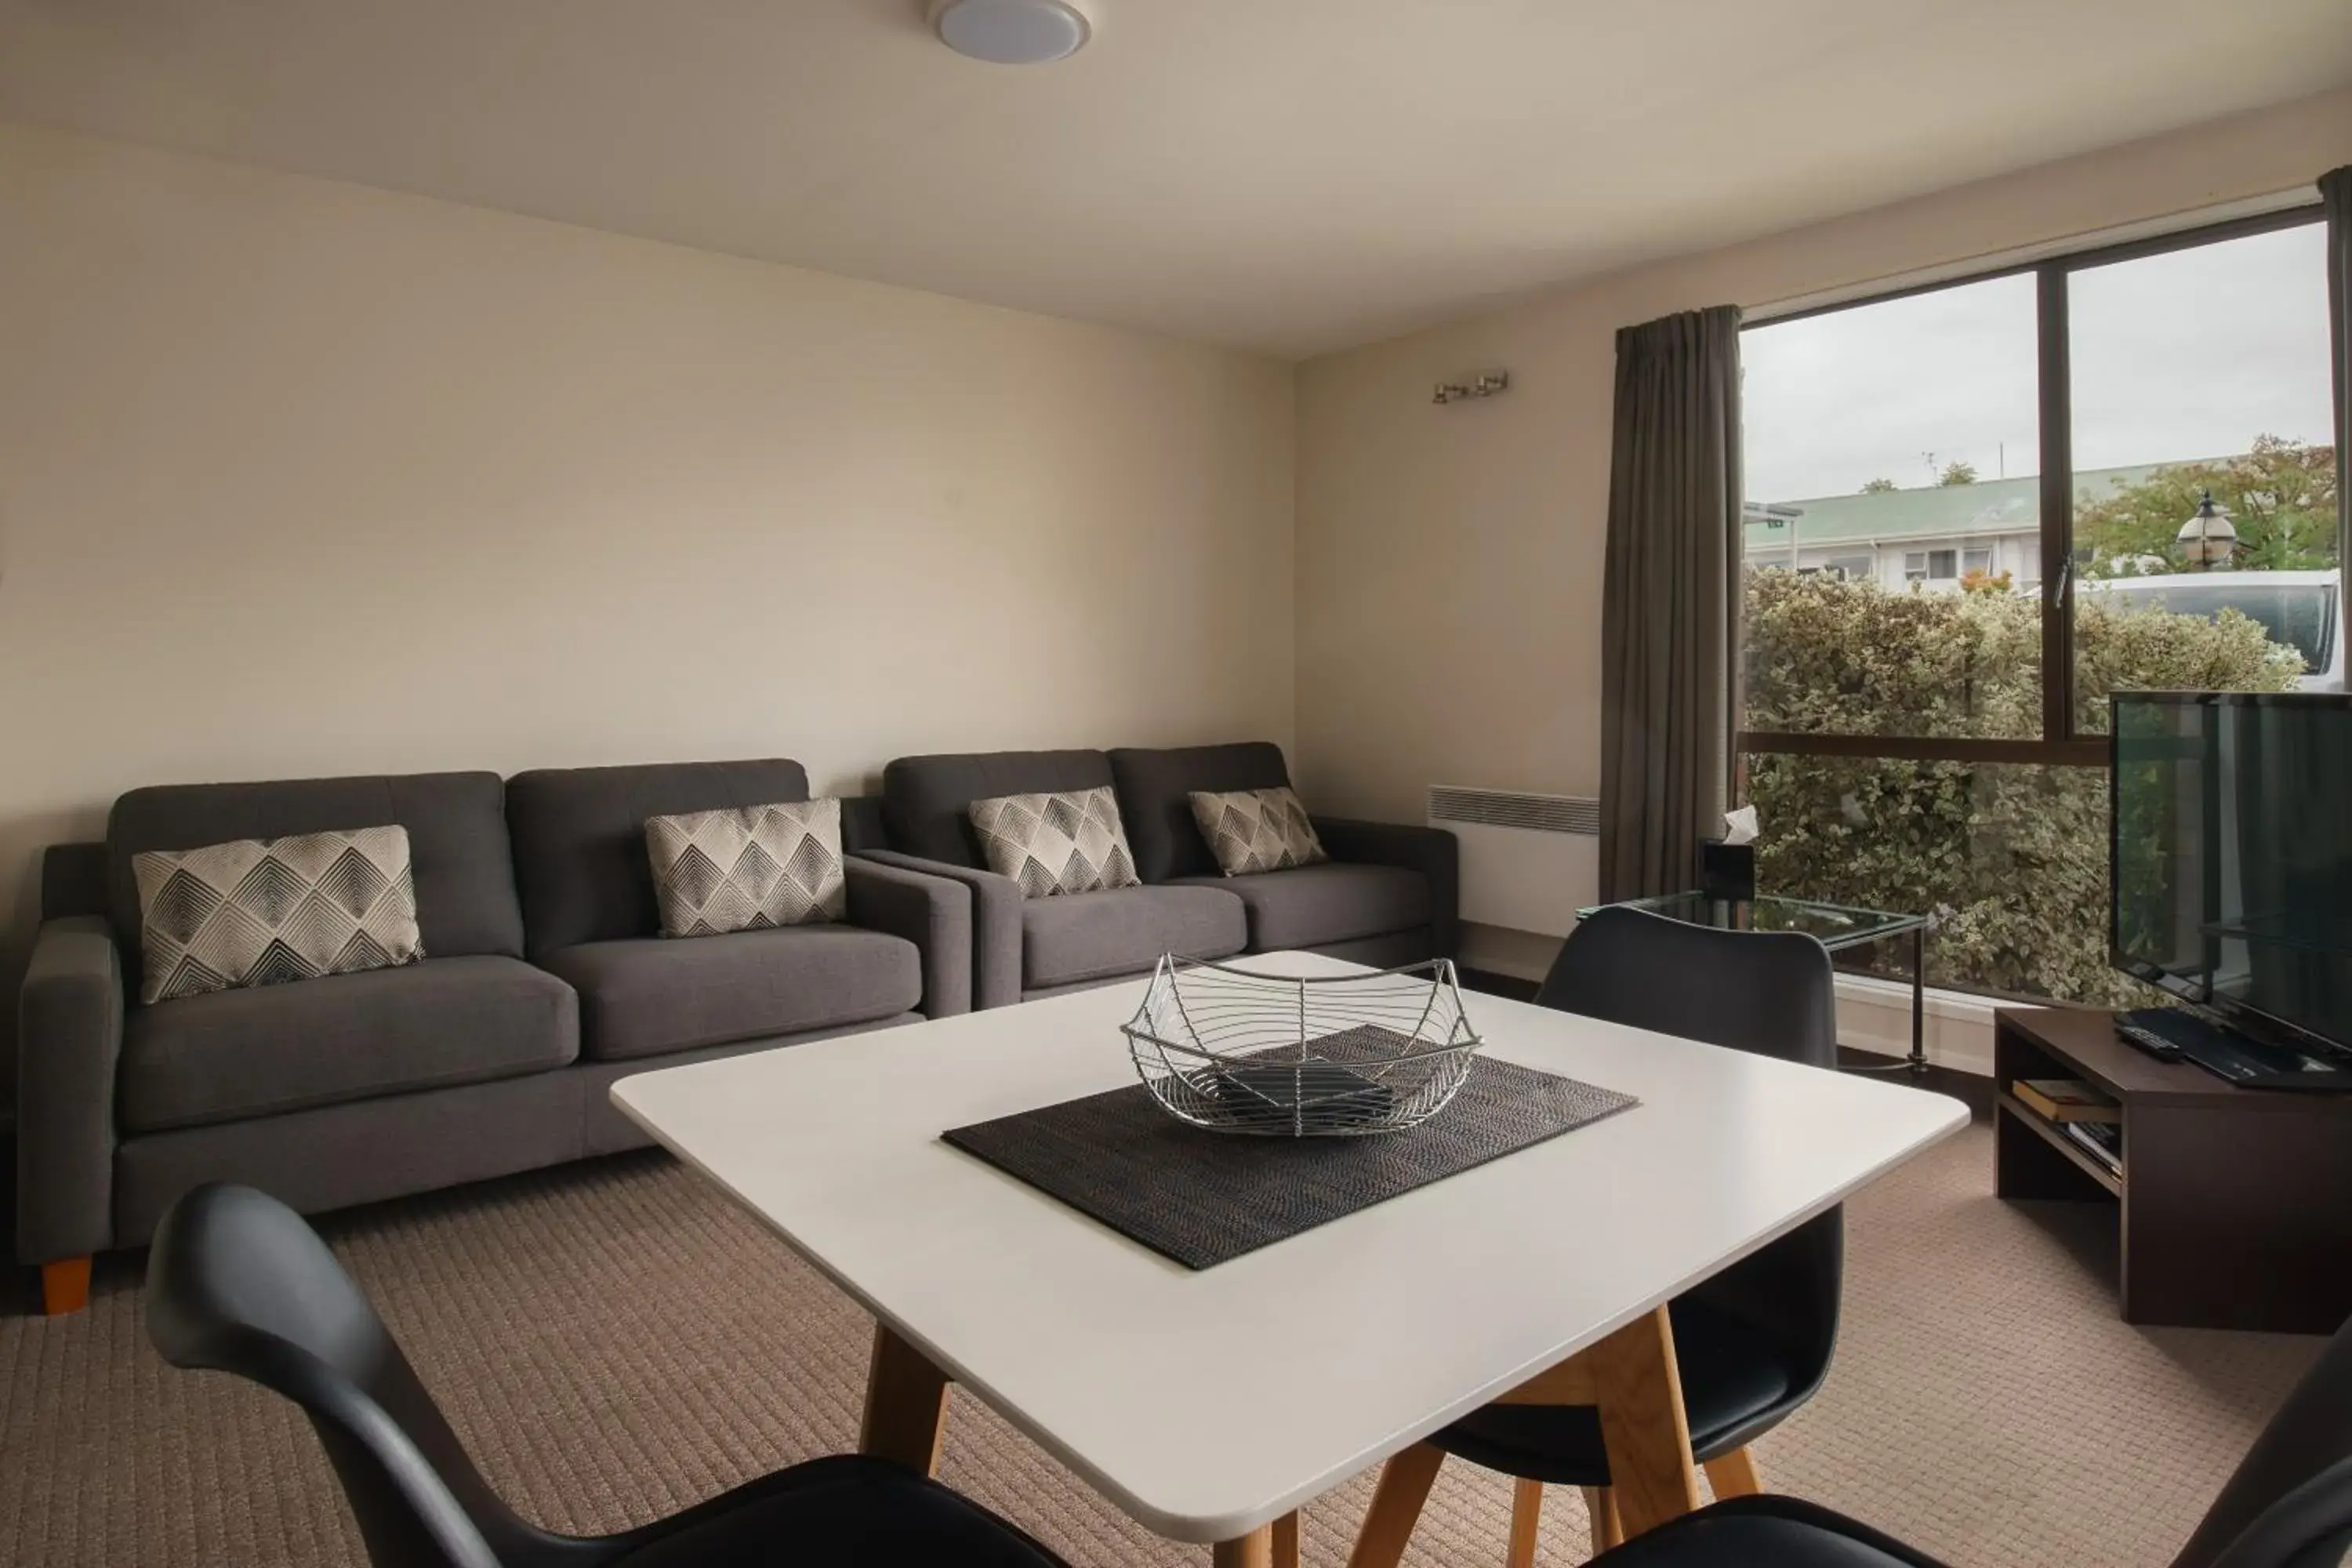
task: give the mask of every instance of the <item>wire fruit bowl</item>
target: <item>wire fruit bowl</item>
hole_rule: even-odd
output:
[[[1168,955],[1160,960],[1141,1006],[1123,1028],[1140,1079],[1163,1109],[1184,1122],[1215,1131],[1265,1136],[1351,1136],[1409,1129],[1442,1110],[1464,1084],[1481,1041],[1465,1016],[1454,964],[1446,958],[1381,972],[1329,977],[1284,977]]]

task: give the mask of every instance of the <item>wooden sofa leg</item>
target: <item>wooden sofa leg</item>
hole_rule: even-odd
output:
[[[41,1266],[43,1306],[46,1314],[54,1316],[80,1310],[87,1306],[92,1259],[88,1256],[48,1261]]]

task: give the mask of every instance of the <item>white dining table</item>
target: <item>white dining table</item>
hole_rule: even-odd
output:
[[[936,1462],[950,1383],[985,1402],[1134,1519],[1166,1538],[1213,1544],[1218,1563],[1258,1564],[1294,1555],[1299,1506],[1531,1379],[1571,1374],[1601,1409],[1624,1530],[1635,1533],[1696,1504],[1665,1301],[1832,1205],[1967,1123],[1956,1099],[1474,994],[1465,1004],[1491,1056],[1638,1096],[1635,1107],[1199,1272],[1169,1260],[940,1140],[942,1131],[1136,1082],[1121,1026],[1138,1007],[1146,979],[1098,990],[627,1077],[612,1087],[615,1104],[873,1313],[877,1325],[861,1447],[929,1469]],[[1314,953],[1273,953],[1234,962],[1286,977],[1364,973]]]

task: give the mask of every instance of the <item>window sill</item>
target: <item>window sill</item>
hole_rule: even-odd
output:
[[[1937,1066],[1988,1077],[1993,1072],[1993,1015],[1999,1004],[1989,997],[1930,987],[1924,998],[1924,1050],[1928,1060]],[[1911,1037],[1911,988],[1908,983],[1842,973],[1836,977],[1841,1045],[1898,1058],[1908,1053]]]

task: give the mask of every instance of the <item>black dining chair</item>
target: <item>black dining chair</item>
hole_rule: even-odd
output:
[[[1707,929],[1624,907],[1607,907],[1578,924],[1535,996],[1541,1006],[1832,1069],[1836,1066],[1834,975],[1827,950],[1811,936]],[[1811,1398],[1828,1371],[1838,1327],[1843,1263],[1842,1213],[1832,1208],[1689,1289],[1669,1304],[1669,1315],[1692,1447],[1718,1498],[1756,1494],[1761,1482],[1746,1447]],[[1620,1541],[1598,1411],[1592,1406],[1494,1403],[1432,1435],[1431,1447],[1517,1479],[1508,1561],[1516,1568],[1531,1562],[1545,1484],[1584,1488],[1597,1552]],[[1393,1562],[1388,1542],[1400,1555],[1411,1521],[1385,1518],[1359,1542],[1358,1568]]]
[[[144,1300],[150,1337],[165,1360],[177,1367],[228,1371],[290,1398],[307,1413],[340,1479],[375,1568],[878,1568],[912,1562],[984,1568],[1057,1568],[1061,1561],[1017,1529],[928,1478],[885,1460],[842,1455],[790,1467],[638,1530],[600,1538],[561,1537],[534,1528],[508,1509],[479,1474],[377,1314],[311,1228],[285,1205],[248,1187],[215,1184],[189,1191],[170,1208],[152,1241]]]
[[[2352,1322],[2347,1322],[2255,1441],[2172,1563],[2170,1568],[2337,1568],[2352,1551]],[[1758,1496],[1719,1503],[1676,1520],[1595,1559],[1609,1568],[1940,1568],[1934,1558],[1830,1510],[1792,1499]]]

